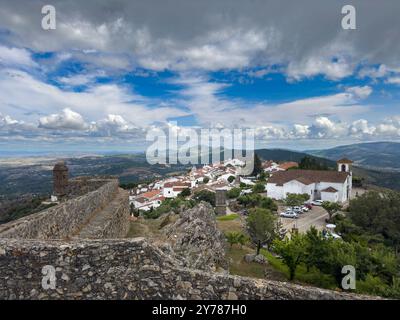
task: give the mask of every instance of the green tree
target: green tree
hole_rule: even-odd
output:
[[[350,201],[350,204],[348,210],[348,216],[353,224],[361,228],[362,231],[373,235],[382,236],[384,243],[395,248],[396,252],[398,252],[400,248],[400,192],[392,191],[369,191]]]
[[[265,182],[268,177],[269,179],[269,173],[265,172],[266,171],[261,171],[261,173],[260,173],[258,178],[259,180],[260,181]]]
[[[240,243],[240,247],[241,246],[247,245],[246,244],[248,241],[249,240],[247,236],[242,233],[239,233],[237,239],[239,245]]]
[[[342,271],[343,266],[348,265],[357,266],[357,258],[354,246],[350,243],[342,241],[332,240],[334,239],[327,239],[329,249],[321,264],[320,269],[322,272],[333,275],[336,281],[338,287],[340,287],[343,276]]]
[[[191,191],[190,188],[184,188],[179,195],[179,196],[184,198],[189,196],[191,195]]]
[[[235,176],[232,175],[228,177],[227,181],[230,183],[231,183],[235,180]]]
[[[273,212],[275,212],[278,210],[278,206],[277,205],[273,199],[268,197],[261,197],[261,198],[258,205],[262,208],[267,209],[268,209]]]
[[[329,217],[329,221],[331,221],[334,214],[341,210],[342,206],[338,203],[334,202],[325,201],[322,203],[322,207],[328,212]]]
[[[315,170],[327,170],[329,169],[327,165],[324,161],[320,161],[314,158],[307,156],[303,158],[302,158],[299,164],[299,165],[298,169]]]
[[[315,267],[319,269],[322,267],[321,263],[328,253],[329,247],[327,239],[323,237],[321,232],[318,232],[316,228],[313,225],[307,232],[305,236],[305,254],[304,261],[307,267],[307,270],[310,270],[311,267]]]
[[[239,188],[232,188],[231,190],[227,191],[227,197],[231,199],[236,198],[238,198],[240,195],[241,189]]]
[[[248,186],[243,182],[240,182],[239,188],[240,187],[242,189],[244,189]]]
[[[202,191],[195,192],[194,197],[195,200],[200,201],[204,201],[209,203],[213,206],[215,206],[215,193],[208,190],[200,190]]]
[[[309,200],[310,196],[307,194],[299,194],[289,193],[286,195],[285,204],[288,206],[300,206],[305,202]]]
[[[284,264],[288,267],[289,271],[289,279],[292,280],[295,278],[296,270],[298,266],[302,261],[304,257],[305,253],[305,239],[304,235],[298,234],[296,233],[292,235],[290,240],[286,238],[282,240],[274,240],[274,250],[281,258]]]
[[[277,227],[277,217],[270,212],[269,210],[261,208],[252,209],[246,221],[248,233],[252,242],[252,243],[256,245],[256,254],[258,255],[262,246],[266,244],[268,248],[277,236],[278,232]]]
[[[260,193],[265,192],[265,184],[261,182],[258,182],[260,183],[257,183],[252,187],[252,191],[255,193]]]
[[[206,184],[208,183],[210,179],[208,177],[204,177],[203,179],[203,183]]]

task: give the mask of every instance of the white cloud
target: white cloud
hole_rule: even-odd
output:
[[[32,59],[29,51],[25,49],[16,48],[12,47],[11,48],[0,45],[0,65],[10,66],[31,67],[36,67],[37,65]]]
[[[356,98],[363,99],[367,98],[373,91],[373,89],[369,86],[365,85],[367,86],[357,86],[351,87],[346,89],[346,92],[352,93]]]
[[[187,112],[177,108],[164,105],[157,99],[150,99],[131,92],[128,88],[114,84],[93,84],[83,91],[79,92],[61,89],[55,86],[42,81],[25,72],[9,69],[0,70],[0,92],[8,92],[0,95],[0,107],[3,112],[15,117],[19,117],[32,118],[32,114],[58,114],[62,110],[68,108],[80,114],[84,117],[93,121],[99,120],[106,117],[110,114],[118,114],[138,126],[146,126],[155,122],[164,122],[171,117],[177,117],[187,115]]]
[[[364,119],[361,119],[354,121],[349,128],[349,132],[351,136],[361,138],[367,136],[371,136],[375,134],[376,128],[373,126],[369,125],[368,121]]]
[[[68,108],[65,108],[61,113],[57,114],[52,114],[48,116],[39,118],[39,127],[48,129],[63,130],[84,130],[88,127],[83,118],[79,113],[75,112]]]
[[[313,57],[308,57],[304,60],[291,62],[288,64],[287,71],[288,79],[299,80],[306,77],[313,77],[319,75],[323,75],[328,79],[335,80],[339,80],[348,76],[352,75],[354,67],[344,58],[332,59],[332,53],[328,55],[320,55]]]
[[[400,85],[400,76],[395,76],[393,77],[389,77],[386,81],[386,83],[391,84]]]
[[[364,67],[360,70],[358,75],[362,78],[369,77],[373,79],[385,77],[388,74],[389,70],[386,65],[382,64],[378,66],[380,67]]]
[[[98,136],[119,137],[125,135],[144,135],[145,129],[143,128],[139,128],[127,121],[120,115],[109,114],[106,118],[96,122],[92,122],[90,126],[89,132],[94,135]]]
[[[174,84],[178,84],[184,86],[179,92],[182,99],[181,104],[190,109],[190,111],[196,118],[201,125],[213,126],[216,123],[221,123],[227,126],[260,127],[273,124],[279,122],[297,123],[308,122],[313,118],[323,115],[336,115],[342,121],[347,121],[369,110],[369,106],[359,104],[361,99],[365,99],[373,90],[369,86],[349,88],[343,92],[335,94],[301,99],[285,103],[272,104],[258,103],[249,103],[240,99],[229,99],[223,95],[223,91],[230,85],[225,83],[211,82],[204,76],[195,76],[185,75],[173,81]]]
[[[99,72],[89,73],[73,74],[73,75],[61,77],[57,78],[57,81],[62,84],[73,87],[74,86],[79,86],[86,85],[91,83],[99,77],[105,76],[105,72],[97,71]]]

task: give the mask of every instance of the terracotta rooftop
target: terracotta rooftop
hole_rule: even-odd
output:
[[[268,183],[274,183],[280,186],[290,181],[295,180],[303,183],[307,185],[311,183],[324,182],[343,183],[346,179],[349,173],[345,172],[332,171],[318,170],[290,170],[288,171],[280,171],[275,173],[269,178]]]
[[[348,163],[346,164],[351,164],[354,162],[346,158],[343,158],[339,160],[338,159],[337,163],[346,163],[344,164]]]
[[[298,167],[298,163],[296,162],[285,162],[281,164],[280,163],[279,168],[280,168],[284,170],[288,170],[290,168],[294,167]]]
[[[160,195],[160,190],[154,190],[141,194],[141,198],[142,197],[149,199],[150,199],[158,195],[159,193]]]

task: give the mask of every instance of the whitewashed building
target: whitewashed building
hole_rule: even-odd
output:
[[[347,202],[350,198],[352,187],[352,176],[351,167],[352,161],[346,159],[342,159],[337,162],[337,171],[313,170],[299,170],[279,171],[274,173],[269,179],[267,183],[267,195],[272,198],[278,200],[285,199],[287,194],[291,193],[298,194],[307,194],[310,196],[310,200],[318,200],[336,202]]]
[[[165,183],[163,189],[163,196],[166,198],[174,198],[178,196],[183,190],[187,188],[191,188],[192,186],[190,182],[167,182],[169,183]]]

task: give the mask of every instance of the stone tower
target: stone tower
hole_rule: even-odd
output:
[[[225,215],[226,213],[226,196],[227,190],[222,188],[218,189],[216,189],[216,193],[215,204],[216,208],[215,210],[218,216],[219,215]]]
[[[67,194],[68,182],[68,168],[63,161],[61,161],[56,164],[53,169],[53,192],[55,196],[60,197],[61,197]]]

